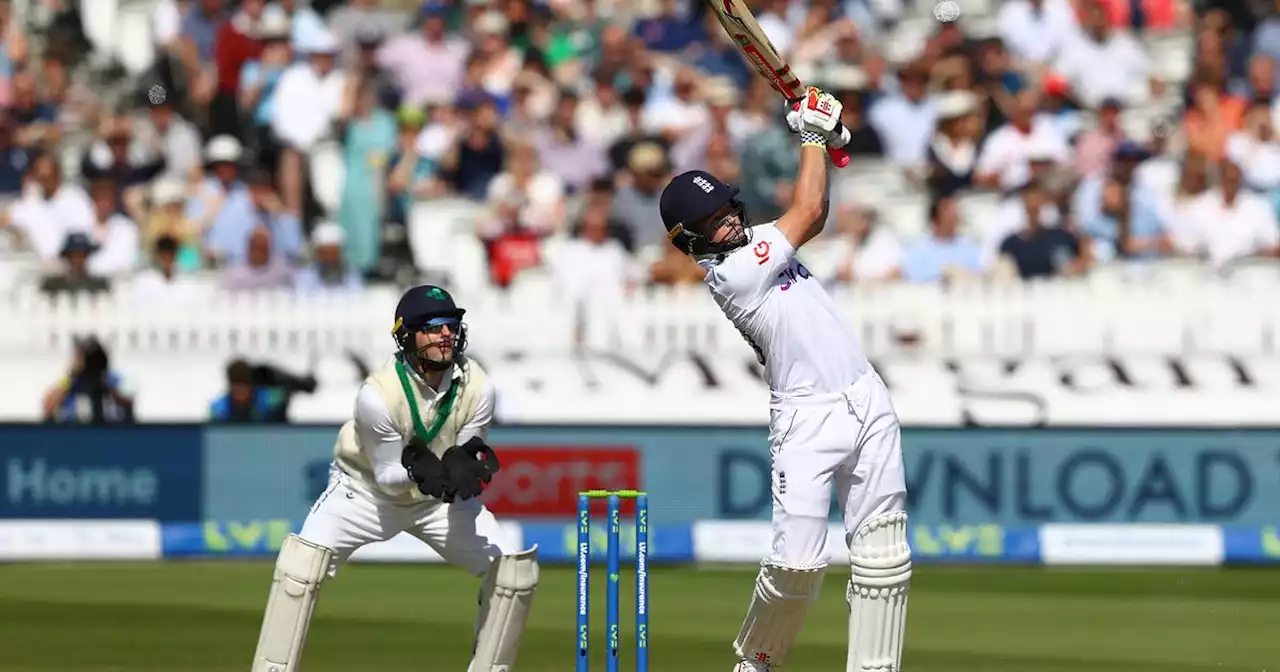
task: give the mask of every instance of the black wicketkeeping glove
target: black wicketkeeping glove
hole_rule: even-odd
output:
[[[462,445],[449,448],[441,459],[449,481],[456,494],[456,499],[461,502],[470,499],[483,493],[485,487],[499,470],[500,466],[495,452],[478,437],[473,437]]]
[[[452,502],[456,494],[441,460],[415,436],[402,451],[402,464],[407,470],[409,477],[423,494],[448,502]]]

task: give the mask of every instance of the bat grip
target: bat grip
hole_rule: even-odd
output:
[[[841,122],[837,122],[836,129],[841,137],[841,147],[828,147],[828,154],[834,166],[838,168],[843,168],[850,164],[851,158],[847,152],[842,147],[849,142],[851,138],[851,134],[848,130]]]

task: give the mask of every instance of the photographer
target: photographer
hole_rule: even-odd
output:
[[[133,423],[133,397],[124,390],[120,376],[111,370],[107,351],[95,337],[87,337],[76,341],[72,366],[68,375],[45,394],[43,407],[45,421],[50,422],[95,424],[118,423]]]
[[[271,365],[252,365],[242,359],[236,359],[229,363],[226,371],[228,392],[215,400],[210,407],[210,418],[211,422],[232,423],[287,422],[288,405],[293,394],[300,392],[311,393],[315,391],[317,384],[313,376],[298,377]]]

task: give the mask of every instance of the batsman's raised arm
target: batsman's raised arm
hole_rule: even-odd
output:
[[[837,135],[843,105],[833,96],[811,86],[805,96],[787,116],[788,126],[799,135],[801,142],[800,164],[794,187],[792,204],[777,222],[777,226],[794,248],[798,249],[821,232],[827,216],[829,202],[826,194],[828,157],[827,146]]]

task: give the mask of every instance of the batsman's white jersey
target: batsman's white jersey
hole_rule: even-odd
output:
[[[826,524],[833,485],[842,510],[849,540],[863,522],[878,514],[902,509],[905,505],[905,486],[898,421],[886,388],[865,355],[859,340],[839,315],[827,291],[796,258],[794,248],[774,222],[753,227],[751,242],[716,262],[704,262],[706,283],[719,306],[756,352],[771,391],[770,442],[773,460],[774,561],[787,567],[808,568],[825,565]]]

